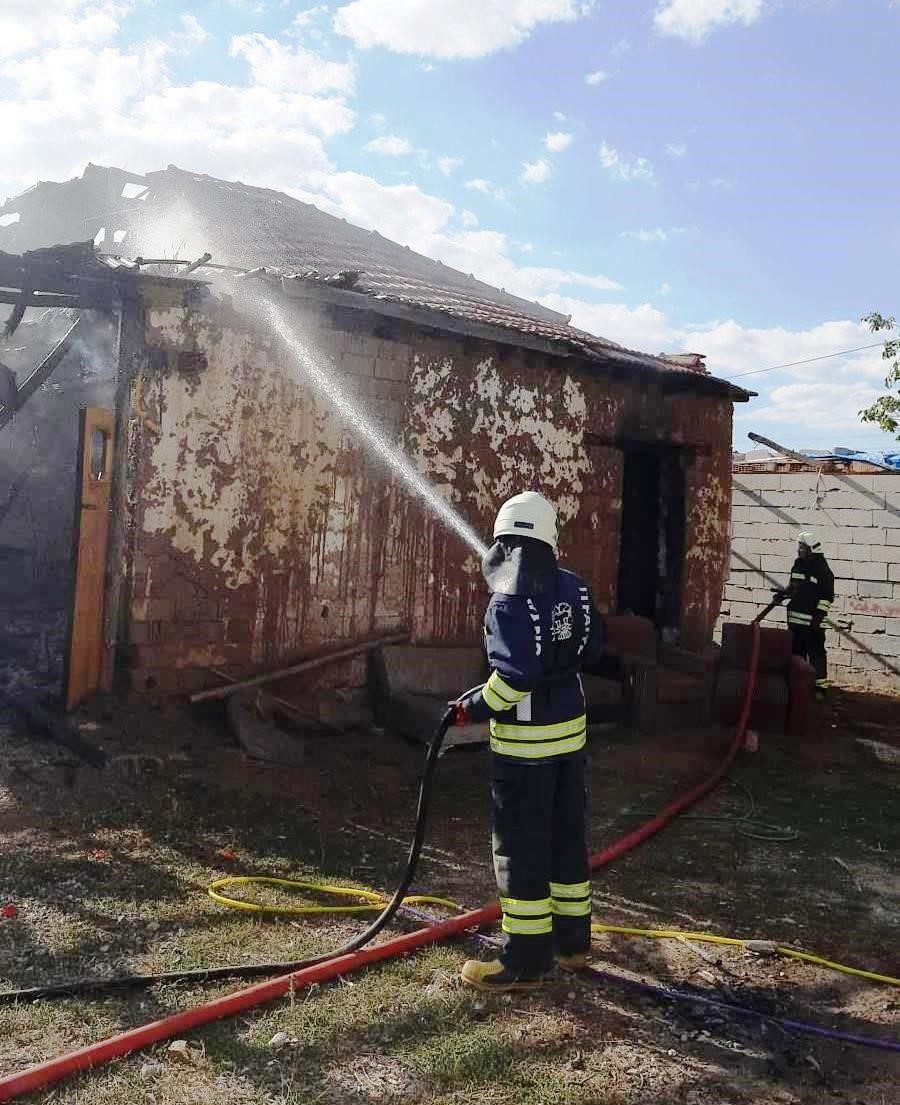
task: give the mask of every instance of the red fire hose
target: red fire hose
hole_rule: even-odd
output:
[[[500,915],[499,904],[493,904],[377,945],[255,985],[181,1013],[126,1031],[108,1039],[33,1066],[19,1073],[0,1079],[0,1101],[7,1101],[93,1067],[206,1024],[270,1001],[294,990],[330,980],[376,962],[405,954],[419,947],[435,943],[497,920]],[[759,656],[760,633],[758,620],[752,624],[752,645],[747,685],[741,714],[730,746],[722,762],[708,778],[668,805],[653,818],[591,857],[590,864],[592,871],[608,864],[641,844],[714,788],[728,769],[743,743],[751,708]]]

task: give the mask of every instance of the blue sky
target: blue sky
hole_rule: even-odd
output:
[[[148,171],[168,164],[279,188],[573,316],[574,323],[639,349],[705,352],[715,373],[728,377],[873,342],[858,319],[872,308],[900,314],[900,210],[897,203],[900,4],[897,0],[328,0],[203,0],[189,5],[160,0],[6,0],[0,10],[0,194],[13,195],[38,179],[63,179],[80,173],[88,161]],[[797,447],[887,447],[890,439],[859,423],[855,412],[879,393],[885,370],[877,349],[743,378],[761,397],[738,411],[734,444],[745,448],[748,428]]]

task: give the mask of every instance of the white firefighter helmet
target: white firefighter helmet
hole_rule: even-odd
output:
[[[818,535],[812,531],[803,531],[798,534],[798,544],[806,545],[811,551],[816,551],[820,549],[821,545]]]
[[[525,536],[545,542],[556,550],[558,537],[557,514],[555,507],[539,493],[532,491],[525,491],[505,501],[500,508],[496,517],[493,533],[494,539],[506,535]]]

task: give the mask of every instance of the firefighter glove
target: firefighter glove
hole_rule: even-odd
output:
[[[461,726],[465,726],[471,724],[471,719],[466,707],[462,702],[450,702],[449,705],[453,710],[453,718],[450,725]]]

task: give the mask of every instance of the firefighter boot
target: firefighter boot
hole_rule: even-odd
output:
[[[582,952],[569,955],[559,955],[557,961],[562,970],[570,972],[578,972],[586,970],[588,965],[588,953]]]
[[[528,976],[512,970],[496,958],[487,962],[470,960],[465,963],[461,972],[461,978],[464,983],[484,992],[526,991],[540,988],[544,981],[544,976]]]

